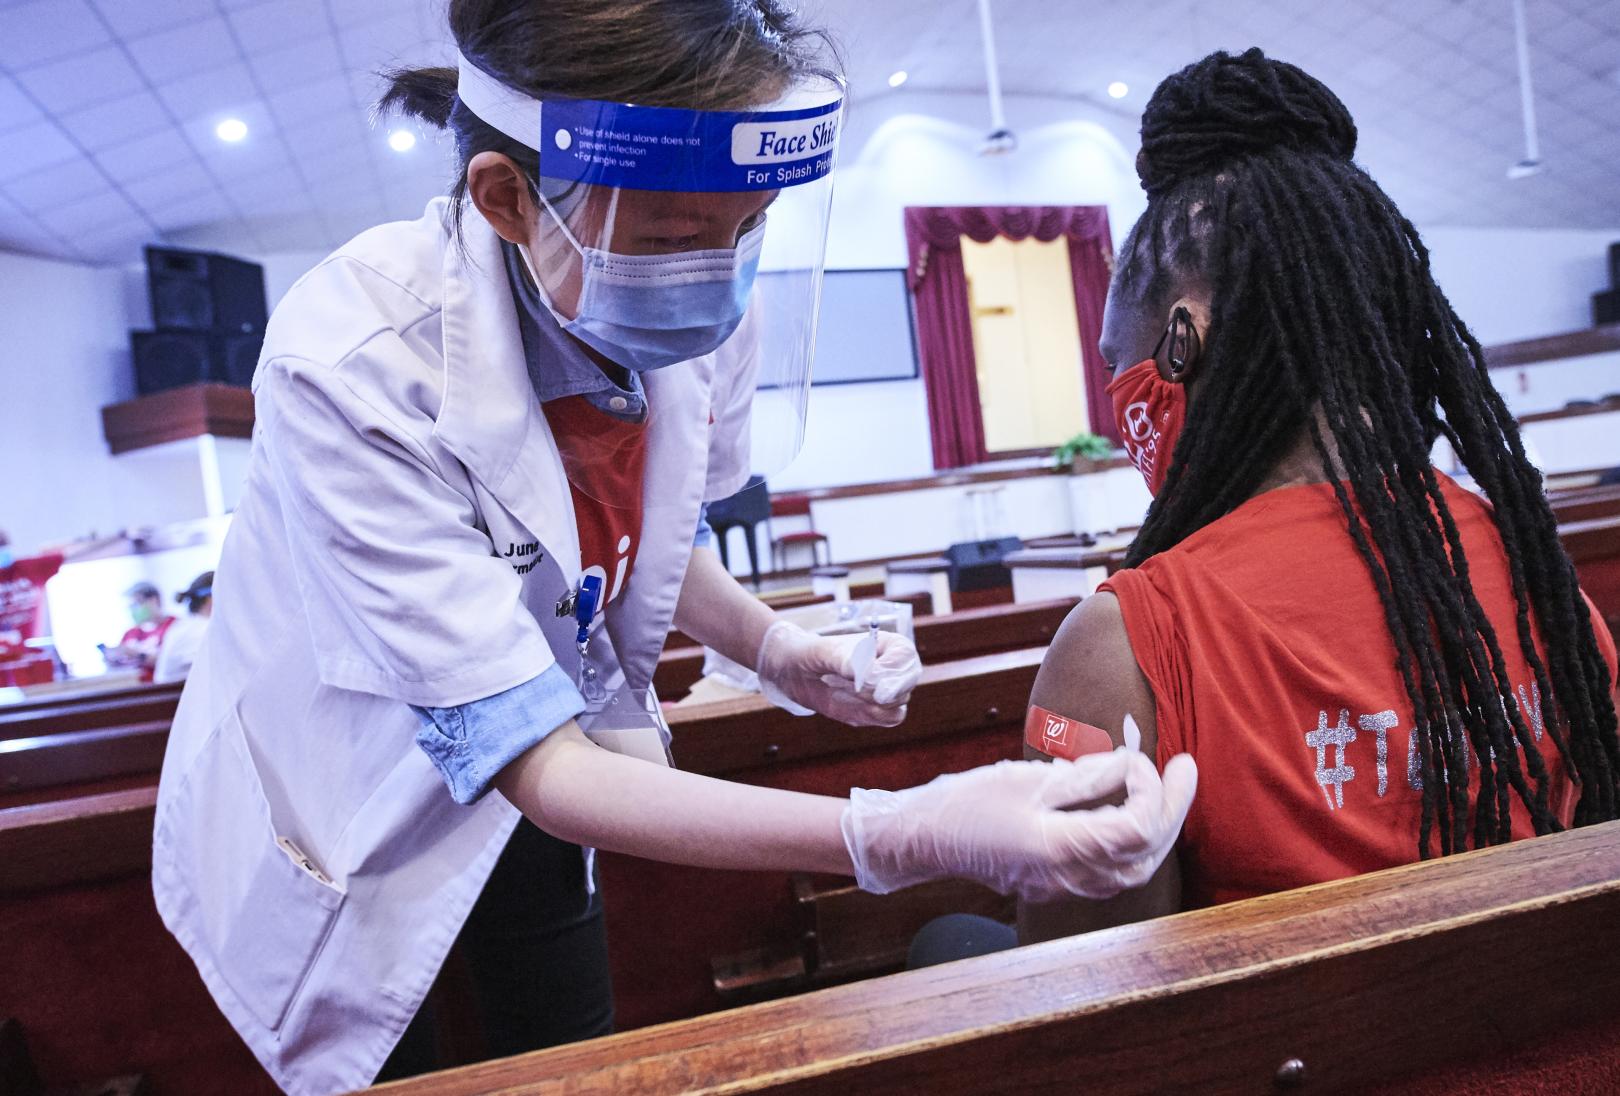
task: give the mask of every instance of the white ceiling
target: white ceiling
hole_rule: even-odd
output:
[[[410,153],[395,153],[385,141],[395,122],[374,125],[369,107],[379,90],[375,70],[393,63],[443,63],[450,54],[441,0],[0,0],[0,248],[95,262],[131,262],[143,242],[204,243],[253,254],[331,248],[370,223],[416,214],[451,171],[448,144],[426,133]],[[1527,0],[1544,173],[1510,182],[1504,170],[1523,153],[1509,0],[995,0],[995,25],[1007,93],[1067,97],[1134,120],[1158,79],[1212,49],[1259,45],[1323,78],[1350,106],[1362,133],[1361,158],[1418,224],[1604,228],[1620,226],[1620,0]],[[982,90],[984,83],[975,0],[807,0],[845,46],[854,99],[924,90]],[[251,135],[237,146],[221,143],[212,130],[227,115],[245,119]],[[1130,95],[1116,103],[1102,90],[1116,78],[1130,84]],[[887,89],[887,75],[904,67],[912,78],[899,92]]]

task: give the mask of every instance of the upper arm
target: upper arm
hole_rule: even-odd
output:
[[[1157,722],[1154,695],[1134,656],[1117,597],[1104,591],[1085,599],[1066,619],[1045,656],[1031,696],[1031,705],[1103,730],[1116,747],[1124,744],[1124,720],[1130,714],[1141,733],[1141,750],[1151,758],[1157,753]],[[1020,942],[1028,943],[1161,916],[1180,909],[1180,875],[1176,858],[1172,855],[1145,886],[1105,901],[1071,900],[1043,904],[1019,903]],[[1046,755],[1026,745],[1026,758],[1047,759]]]
[[[1044,658],[1031,695],[1031,705],[1094,726],[1107,733],[1115,747],[1125,744],[1123,729],[1125,715],[1132,716],[1142,735],[1141,749],[1153,758],[1157,743],[1155,700],[1149,683],[1138,666],[1127,635],[1118,600],[1112,593],[1102,592],[1086,598],[1064,620]],[[1030,749],[1029,757],[1046,756]]]
[[[260,380],[256,403],[264,452],[285,536],[291,576],[308,620],[321,678],[327,684],[426,706],[451,706],[496,693],[542,673],[554,660],[540,627],[521,601],[521,578],[495,552],[479,523],[469,484],[459,490],[433,462],[417,432],[408,425],[409,408],[386,414],[357,395],[329,370],[274,360]]]

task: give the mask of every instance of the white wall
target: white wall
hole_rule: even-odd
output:
[[[91,266],[0,252],[0,387],[8,395],[0,404],[0,464],[9,471],[0,495],[0,522],[19,553],[84,537],[199,518],[208,512],[198,440],[178,442],[115,457],[106,448],[100,408],[135,396],[135,384],[128,331],[151,326],[144,281],[128,268]],[[225,477],[224,505],[234,505],[248,442],[220,438],[214,454]]]
[[[138,477],[127,476],[109,457],[102,433],[100,407],[133,396],[134,386],[127,333],[145,300],[130,300],[121,271],[0,252],[0,392],[0,466],[7,470],[0,494],[0,527],[7,530],[20,553],[94,529],[104,532],[138,520],[144,503],[151,502]]]
[[[1107,206],[1116,245],[1146,205],[1134,173],[1135,126],[1125,116],[1069,100],[1015,96],[1007,99],[1007,110],[1020,139],[1016,153],[987,157],[977,153],[988,126],[983,95],[923,94],[889,95],[854,106],[843,136],[835,186],[827,263],[834,268],[902,267],[908,262],[901,215],[905,206],[994,204]]]
[[[1434,227],[1422,230],[1438,283],[1482,343],[1489,344],[1591,327],[1590,295],[1608,287],[1607,246],[1620,239],[1620,227],[1602,230],[1571,230]]]
[[[1484,345],[1576,330],[1592,325],[1590,295],[1608,286],[1607,246],[1620,238],[1620,230],[1547,230],[1440,227],[1424,231],[1436,277],[1460,315]],[[1493,380],[1516,415],[1559,409],[1572,399],[1591,399],[1620,391],[1620,352],[1494,371]],[[1567,467],[1594,467],[1604,462],[1597,458]]]

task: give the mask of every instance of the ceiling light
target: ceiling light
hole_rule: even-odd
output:
[[[1507,177],[1511,180],[1518,180],[1530,177],[1540,173],[1543,165],[1539,159],[1533,159],[1525,158],[1510,166],[1507,170]]]
[[[219,122],[215,130],[216,135],[220,140],[231,143],[241,142],[248,135],[248,128],[245,122],[237,118],[228,118]]]
[[[388,144],[394,151],[402,153],[411,150],[416,143],[416,136],[408,130],[395,130],[389,133]]]
[[[893,73],[888,79],[888,83],[891,88],[897,88],[904,84],[909,78],[908,72],[904,70],[900,70]]]
[[[1120,81],[1114,81],[1108,85],[1107,90],[1108,95],[1115,99],[1122,99],[1128,94],[1129,90],[1128,85]]]

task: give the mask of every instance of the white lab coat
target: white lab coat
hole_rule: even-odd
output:
[[[293,1093],[329,1093],[368,1085],[420,1004],[520,815],[497,793],[459,807],[414,738],[421,723],[408,706],[454,706],[517,686],[558,661],[577,669],[571,621],[557,618],[555,602],[576,584],[581,566],[570,493],[547,422],[532,391],[497,236],[471,205],[464,212],[464,250],[446,232],[442,198],[417,221],[383,225],[354,239],[296,283],[271,318],[255,384],[257,422],[246,488],[216,570],[216,613],[175,717],[159,787],[152,866],[156,904],[225,1014],[278,1083]],[[636,567],[591,646],[608,659],[608,686],[648,687],[682,586],[701,500],[729,496],[747,479],[748,416],[758,342],[736,336],[716,353],[644,376],[652,417],[644,492],[649,500]],[[539,553],[506,559],[510,546],[539,542]]]

